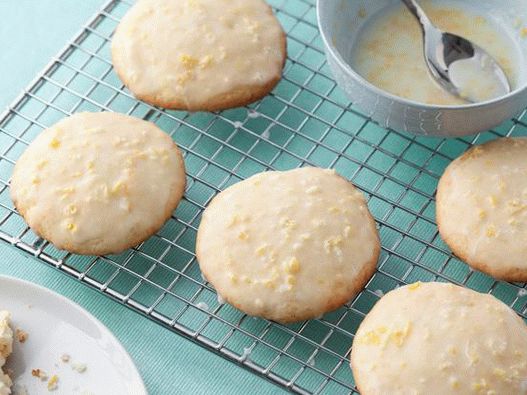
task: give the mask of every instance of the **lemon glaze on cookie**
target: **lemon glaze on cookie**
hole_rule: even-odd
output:
[[[216,110],[247,104],[266,95],[280,79],[286,55],[286,41],[284,32],[269,6],[262,0],[144,0],[135,4],[124,17],[117,29],[112,42],[112,59],[117,72],[129,89],[140,99],[164,107],[191,110]]]
[[[196,251],[201,270],[225,301],[251,315],[263,317],[281,322],[291,322],[317,317],[340,306],[354,297],[363,287],[375,270],[380,248],[377,230],[362,193],[349,182],[331,170],[305,168],[282,172],[269,172],[258,174],[227,189],[218,195],[205,210],[199,229]]]
[[[11,196],[16,207],[32,229],[39,235],[53,243],[58,248],[81,254],[98,255],[116,253],[140,243],[158,230],[171,215],[183,195],[185,184],[185,169],[181,153],[172,139],[152,123],[120,114],[104,112],[100,113],[79,113],[64,119],[41,133],[30,145],[18,160],[14,170],[11,185]]]
[[[512,281],[527,281],[527,203],[527,138],[501,138],[473,148],[449,165],[439,183],[437,197],[437,221],[441,236],[454,253],[474,268],[497,278]]]
[[[396,395],[493,394],[525,394],[523,384],[527,374],[527,327],[523,321],[513,310],[491,295],[483,294],[451,284],[437,283],[418,283],[388,292],[373,308],[360,325],[353,342],[351,361],[354,376],[361,395],[391,394]]]

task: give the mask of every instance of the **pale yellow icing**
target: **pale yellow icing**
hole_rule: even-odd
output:
[[[115,252],[127,247],[132,242],[139,242],[162,224],[182,196],[185,183],[184,166],[180,152],[172,140],[152,123],[115,113],[78,113],[61,121],[38,136],[18,160],[11,184],[11,196],[28,223],[60,248],[79,249],[88,253]]]
[[[224,299],[252,315],[259,315],[280,321],[287,321],[318,316],[330,308],[337,308],[331,302],[344,303],[357,291],[374,271],[380,247],[376,228],[363,196],[353,185],[330,170],[306,168],[284,172],[269,172],[258,174],[227,189],[214,199],[204,213],[198,234],[197,251],[200,267]]]
[[[206,107],[208,103],[217,101],[240,90],[255,89],[279,78],[282,70],[284,58],[284,32],[268,5],[262,0],[140,0],[124,17],[113,38],[112,49],[114,63],[133,92],[142,97],[148,97],[166,102],[182,103],[190,109]]]
[[[441,234],[454,251],[482,270],[487,267],[493,275],[506,278],[512,274],[521,275],[527,281],[527,203],[527,138],[519,138],[507,139],[503,138],[474,148],[451,164],[440,181],[437,202],[437,213]]]
[[[390,394],[395,395],[423,395],[472,394],[476,395],[525,394],[523,383],[527,376],[527,326],[515,312],[491,295],[482,294],[450,284],[432,283],[419,283],[411,287],[403,287],[388,293],[377,303],[361,324],[354,339],[351,357],[354,375],[362,395]]]

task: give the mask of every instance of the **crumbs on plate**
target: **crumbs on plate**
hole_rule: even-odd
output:
[[[31,373],[33,377],[39,378],[40,380],[45,381],[48,379],[48,375],[42,370],[37,368],[38,369],[32,369]]]
[[[58,388],[58,384],[59,378],[57,375],[52,375],[47,384],[48,391],[53,391],[57,389]]]
[[[72,367],[73,370],[79,373],[84,373],[87,369],[87,365],[82,363],[72,363],[71,367]]]
[[[71,365],[72,370],[82,374],[82,373],[86,372],[88,366],[84,363],[76,362],[72,362],[71,356],[68,354],[63,354],[60,358],[63,363],[71,363],[70,367]]]
[[[41,369],[36,368],[38,369],[32,369],[31,374],[42,381],[47,381],[47,387],[48,391],[54,391],[58,388],[58,384],[59,378],[56,374],[54,374],[50,377]]]
[[[23,330],[19,328],[17,328],[16,331],[16,336],[17,340],[21,343],[25,343],[29,336],[29,334]]]
[[[58,389],[59,383],[59,376],[55,374],[49,376],[44,370],[36,368],[31,371],[32,376],[37,378],[44,382],[48,381],[47,382],[47,388],[49,392],[54,391]],[[65,353],[61,355],[60,360],[64,363],[71,363],[71,369],[81,374],[87,371],[87,366],[85,363],[73,362],[71,356]],[[17,331],[17,337],[18,335],[18,329]],[[24,340],[27,339],[27,335]]]

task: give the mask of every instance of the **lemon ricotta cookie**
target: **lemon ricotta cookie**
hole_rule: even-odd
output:
[[[471,266],[496,278],[511,281],[527,282],[527,138],[502,138],[473,148],[449,165],[439,183],[437,195],[437,221],[441,236],[455,254]]]
[[[417,283],[388,292],[374,307],[361,324],[354,339],[351,355],[351,363],[356,383],[361,395],[443,395],[447,394],[518,395],[527,393],[527,326],[514,311],[491,295],[479,293],[450,284],[436,283]]]
[[[374,273],[380,250],[380,244],[376,226],[361,192],[334,171],[315,168],[304,168],[283,172],[267,172],[258,174],[227,189],[218,195],[205,210],[198,232],[197,245],[197,256],[203,274],[213,285],[224,300],[250,315],[262,317],[284,323],[314,318],[326,312],[338,308],[357,294]]]
[[[280,24],[272,12],[271,7],[262,0],[143,0],[136,3],[123,18],[116,31],[112,43],[112,58],[116,71],[124,83],[137,98],[161,107],[194,111],[213,111],[249,104],[267,95],[280,80],[286,57],[286,36]]]
[[[12,352],[13,338],[13,332],[10,326],[10,316],[9,312],[5,311],[0,311],[0,395],[11,395],[11,390],[12,382],[9,376],[3,372],[3,368],[6,362],[6,360]]]
[[[21,156],[15,167],[11,183],[11,196],[16,207],[32,229],[39,235],[61,249],[80,254],[100,255],[120,252],[143,241],[161,228],[181,200],[185,186],[185,170],[181,153],[172,139],[153,124],[136,118],[114,113],[80,113],[64,119],[40,134]]]

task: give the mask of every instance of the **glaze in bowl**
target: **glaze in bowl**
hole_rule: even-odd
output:
[[[514,44],[518,76],[516,85],[510,94],[487,102],[454,106],[425,104],[395,96],[373,85],[357,73],[349,64],[353,46],[365,25],[370,21],[372,16],[400,2],[400,0],[317,0],[318,21],[329,64],[337,82],[354,104],[366,115],[384,127],[420,135],[455,137],[473,134],[488,130],[521,113],[527,105],[527,37],[522,33],[522,29],[527,27],[527,0],[435,0],[431,1],[434,5],[462,7],[468,11],[473,10],[493,20]]]

